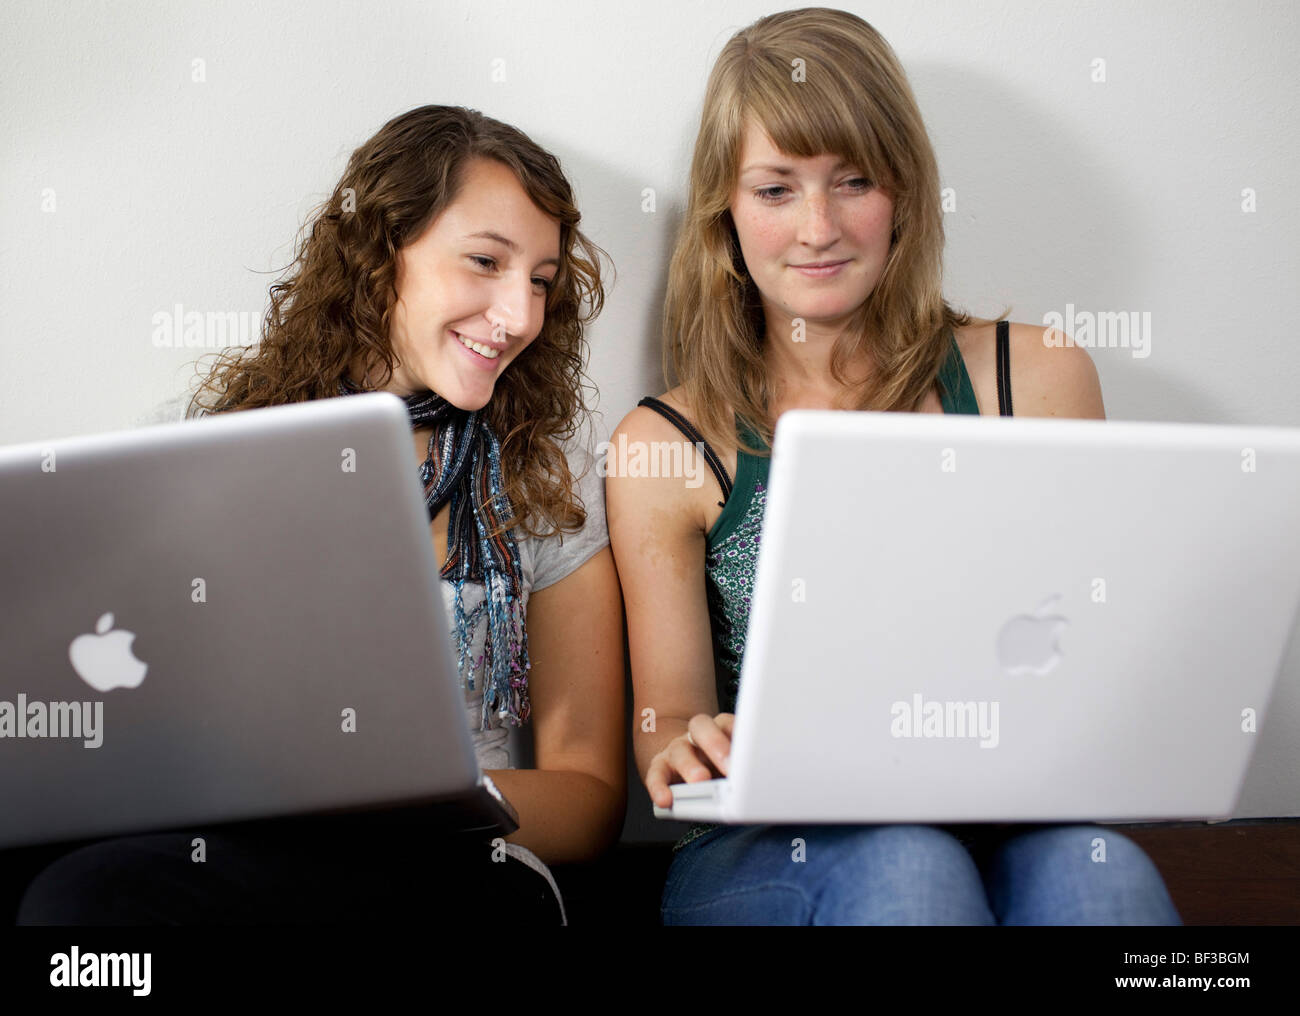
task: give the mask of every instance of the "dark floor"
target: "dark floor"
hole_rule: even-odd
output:
[[[1125,834],[1139,844],[1155,862],[1186,925],[1300,925],[1300,819],[1258,819],[1219,824],[1168,824],[1120,827]],[[551,866],[564,895],[571,926],[646,926],[659,924],[659,896],[671,857],[671,844],[622,844],[600,861],[586,866]],[[42,847],[0,852],[0,912],[9,924],[25,886],[39,870],[72,847]]]
[[[1123,827],[1123,831],[1146,851],[1160,870],[1185,925],[1300,925],[1300,819],[1250,819],[1212,825],[1162,825]]]

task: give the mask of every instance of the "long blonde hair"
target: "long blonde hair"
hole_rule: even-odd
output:
[[[709,76],[691,167],[688,205],[671,260],[664,313],[664,368],[666,380],[676,373],[695,424],[708,440],[729,444],[737,440],[728,406],[770,445],[773,435],[768,420],[772,388],[763,356],[764,322],[758,290],[746,270],[729,207],[737,180],[745,120],[753,116],[780,150],[798,157],[838,154],[888,191],[894,199],[893,242],[880,281],[833,346],[831,365],[833,379],[847,385],[844,366],[865,354],[878,367],[853,395],[856,409],[916,411],[933,387],[948,350],[948,329],[978,320],[949,306],[942,294],[943,223],[937,162],[918,107],[900,63],[884,38],[862,19],[840,10],[809,8],[768,15],[734,35],[723,48]],[[795,81],[796,61],[802,61],[807,78]]]

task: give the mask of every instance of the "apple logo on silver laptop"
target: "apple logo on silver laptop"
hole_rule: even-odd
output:
[[[136,658],[130,648],[136,633],[121,629],[112,632],[113,614],[107,611],[97,620],[96,634],[83,634],[74,639],[69,647],[69,658],[78,675],[90,686],[101,692],[116,688],[134,688],[142,684],[148,665]]]
[[[1068,620],[1064,616],[1048,613],[1049,607],[1062,599],[1062,594],[1056,594],[1043,601],[1031,615],[1018,615],[1005,623],[997,637],[997,652],[999,663],[1010,674],[1032,673],[1040,676],[1049,672],[1060,660],[1061,654],[1057,639]]]

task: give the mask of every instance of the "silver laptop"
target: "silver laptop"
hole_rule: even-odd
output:
[[[799,410],[781,415],[775,435],[768,496],[727,778],[673,785],[673,806],[654,810],[662,818],[738,823],[827,822],[969,822],[1225,818],[1233,813],[1300,603],[1300,428]]]
[[[442,828],[507,834],[518,827],[517,814],[478,767],[467,726],[405,405],[391,393],[369,393],[86,437],[0,447],[0,576],[4,589],[0,623],[0,847],[284,816],[382,810]]]

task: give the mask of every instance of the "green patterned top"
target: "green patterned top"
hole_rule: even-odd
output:
[[[706,583],[714,656],[716,688],[720,712],[734,712],[765,508],[768,484],[769,456],[755,457],[738,448],[736,474],[733,491],[706,538]],[[979,407],[955,337],[950,333],[950,351],[939,374],[941,404],[945,413],[979,415]],[[673,847],[674,852],[717,825],[694,823]],[[747,435],[751,446],[766,447],[760,438],[737,419],[737,434]]]

